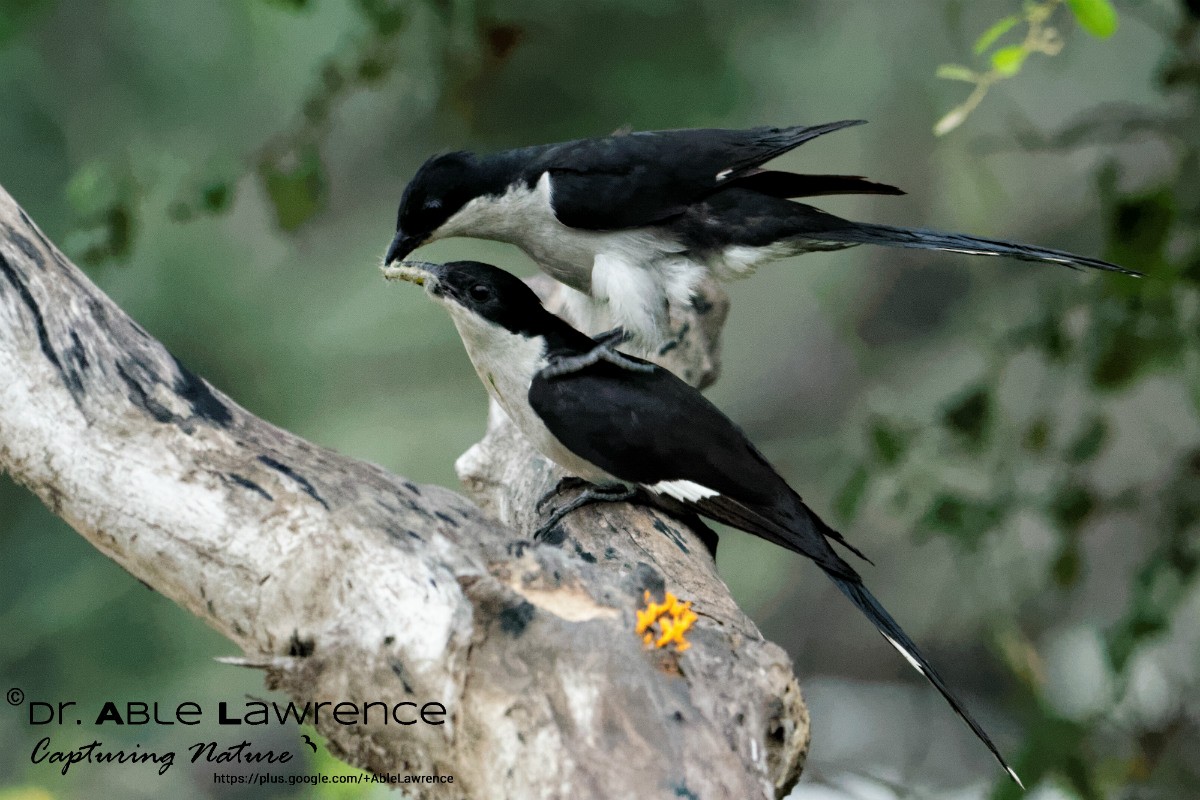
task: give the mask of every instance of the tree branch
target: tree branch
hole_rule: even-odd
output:
[[[48,241],[9,196],[0,188],[0,468],[28,487],[99,550],[238,644],[245,664],[264,668],[268,684],[302,701],[442,702],[449,711],[444,725],[318,725],[334,754],[372,771],[452,774],[455,787],[418,788],[418,796],[521,797],[773,797],[787,792],[799,776],[808,744],[808,719],[788,658],[736,608],[695,530],[658,511],[627,505],[582,510],[564,520],[556,543],[532,543],[523,537],[537,524],[533,502],[557,477],[494,410],[486,439],[459,459],[460,476],[497,522],[464,498],[440,487],[416,485],[376,467],[310,444],[253,416],[191,372],[106,297]],[[699,617],[684,653],[646,649],[633,628],[646,589],[692,600]],[[698,383],[715,377],[715,340],[724,316],[724,300],[700,301],[672,364]]]

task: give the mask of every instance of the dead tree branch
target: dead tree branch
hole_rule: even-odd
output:
[[[103,294],[49,242],[10,197],[0,188],[0,465],[103,553],[234,641],[268,681],[299,701],[441,702],[448,710],[444,725],[321,725],[335,754],[372,771],[452,774],[456,782],[424,789],[429,797],[596,798],[636,797],[763,798],[783,794],[798,778],[808,743],[807,715],[787,655],[764,638],[733,602],[694,530],[659,512],[629,505],[583,510],[565,521],[557,543],[530,543],[535,500],[557,477],[494,413],[488,437],[460,460],[460,474],[491,515],[444,488],[416,485],[376,467],[310,444],[251,415],[185,367]],[[690,598],[700,615],[686,653],[646,649],[633,628],[646,589]],[[673,355],[697,383],[715,372],[713,343],[723,315],[723,300],[698,304],[687,345]]]

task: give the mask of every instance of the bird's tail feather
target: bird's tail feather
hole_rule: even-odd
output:
[[[1098,259],[1059,250],[956,233],[948,233],[924,229],[914,229],[864,223],[851,223],[846,226],[803,233],[802,237],[846,244],[871,244],[896,247],[937,250],[977,255],[998,255],[1026,261],[1058,263],[1071,268],[1089,268],[1140,276],[1138,272]]]
[[[843,593],[870,620],[889,643],[919,672],[939,691],[949,704],[993,754],[1011,778],[1024,788],[1015,771],[1010,767],[988,735],[950,690],[941,677],[921,653],[915,644],[873,595],[859,582],[831,574],[829,576]]]

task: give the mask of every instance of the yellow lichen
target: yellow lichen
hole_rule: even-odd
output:
[[[697,614],[691,610],[691,601],[681,602],[672,592],[667,592],[664,599],[661,603],[653,601],[648,589],[644,594],[645,610],[637,610],[637,624],[634,632],[641,635],[645,645],[649,647],[663,648],[673,643],[677,652],[685,651],[692,645],[683,637],[698,618]],[[654,629],[654,625],[658,625],[657,636]]]

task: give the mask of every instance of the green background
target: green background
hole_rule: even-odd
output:
[[[937,139],[931,128],[971,87],[934,76],[942,62],[987,66],[971,43],[1018,2],[791,0],[412,1],[0,2],[0,185],[126,310],[192,368],[256,414],[317,442],[420,481],[456,486],[452,462],[483,433],[486,399],[446,316],[417,291],[383,283],[378,271],[403,185],[429,153],[457,148],[492,149],[606,133],[614,129],[812,123],[863,117],[872,124],[819,139],[780,161],[790,169],[859,174],[907,189],[905,198],[830,198],[820,206],[853,219],[966,231],[1106,256],[1150,274],[1142,281],[1002,260],[865,248],[784,261],[733,287],[722,378],[708,395],[744,428],[806,499],[875,560],[865,579],[970,704],[1042,800],[1049,798],[1182,798],[1200,794],[1200,593],[1197,589],[1200,446],[1198,170],[1200,58],[1183,2],[1119,2],[1120,28],[1110,39],[1088,37],[1062,8],[1053,19],[1066,45],[1057,57],[1030,56],[1018,76],[997,85],[957,131]],[[813,713],[813,747],[798,798],[1013,797],[983,746],[811,565],[744,534],[726,533],[717,563],[745,611],[792,656]],[[0,687],[96,709],[103,699],[215,703],[267,696],[258,674],[214,663],[235,648],[97,553],[23,489],[0,477]],[[161,779],[148,767],[77,766],[65,777],[28,759],[40,732],[17,709],[0,709],[0,798],[269,796],[212,784],[210,771],[179,762]],[[82,729],[51,733],[57,743],[177,749],[204,738],[236,743],[225,730]],[[419,251],[426,259],[477,258],[529,275],[535,267],[510,246],[454,239]],[[294,730],[248,734],[259,746],[297,747]]]

